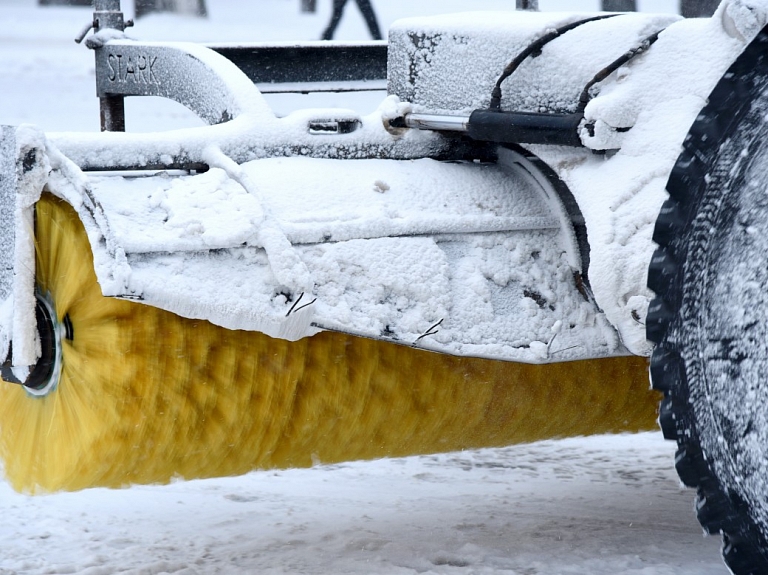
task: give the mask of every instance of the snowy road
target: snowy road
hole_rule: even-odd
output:
[[[692,493],[680,489],[671,465],[674,450],[657,433],[564,440],[510,448],[276,472],[253,473],[242,477],[137,487],[121,491],[98,490],[33,497],[16,494],[0,485],[0,574],[187,574],[235,573],[270,574],[356,574],[535,575],[567,574],[612,575],[713,575],[727,573],[720,561],[718,538],[704,538],[692,514]]]
[[[33,497],[17,494],[0,482],[0,575],[159,573],[360,574],[532,575],[543,574],[713,575],[727,573],[719,558],[719,539],[703,537],[692,512],[693,492],[681,490],[673,469],[674,446],[663,441],[659,432],[639,435],[564,440],[504,449],[277,472],[261,472],[233,478]],[[37,9],[34,0],[2,0],[0,14],[0,124],[36,123],[48,130],[96,130],[98,123],[91,54],[70,40],[89,18],[89,9]],[[208,0],[212,18],[206,23],[166,16],[149,18],[131,31],[135,37],[215,41],[241,39],[316,39],[327,17],[327,1],[316,16],[299,16],[297,0],[260,0],[248,18],[237,17],[235,0]],[[128,129],[152,129],[198,122],[177,105],[153,103],[149,109],[130,103]],[[385,25],[399,16],[467,8],[461,0],[379,1],[380,16]],[[339,39],[362,39],[366,30],[352,7],[339,30]],[[597,1],[540,0],[543,8],[596,9]],[[373,109],[381,96],[369,94],[359,101],[322,103]],[[471,8],[509,8],[511,0],[474,1]],[[648,0],[640,7],[668,11],[672,2]],[[301,96],[274,102],[275,107],[305,105]]]

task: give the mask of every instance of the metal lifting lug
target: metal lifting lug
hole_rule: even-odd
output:
[[[75,42],[79,44],[83,41],[91,29],[95,28],[96,24],[95,20],[93,20],[84,27],[75,39]]]
[[[120,8],[120,4],[119,0],[96,0],[94,10],[94,17],[92,21],[87,24],[75,38],[75,42],[79,44],[83,41],[92,28],[96,33],[102,29],[109,28],[122,31],[126,28],[134,26],[134,21],[130,19],[126,21]]]

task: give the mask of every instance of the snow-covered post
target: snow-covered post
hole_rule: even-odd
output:
[[[316,4],[316,0],[301,0],[301,12],[308,13],[315,13],[317,8]]]
[[[120,0],[94,0],[94,33],[107,29],[111,29],[123,32],[126,26],[120,4]],[[100,108],[101,130],[125,132],[125,125],[124,97],[120,95],[105,95],[100,97]]]

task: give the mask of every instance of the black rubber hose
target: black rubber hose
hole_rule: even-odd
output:
[[[609,77],[613,73],[628,62],[647,51],[657,40],[660,34],[664,30],[660,30],[646,38],[637,46],[629,50],[598,72],[585,86],[579,98],[578,112],[583,114],[584,111],[591,98],[590,91],[593,86]]]
[[[494,110],[500,110],[501,106],[502,91],[501,86],[503,82],[517,70],[522,63],[530,56],[534,57],[538,56],[545,45],[562,35],[584,24],[616,16],[616,14],[607,14],[589,18],[571,23],[557,28],[545,34],[530,44],[513,59],[506,67],[498,79],[492,92],[489,109]]]

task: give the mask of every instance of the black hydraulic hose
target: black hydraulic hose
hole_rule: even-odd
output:
[[[579,103],[577,109],[577,113],[583,114],[587,105],[590,100],[590,91],[593,86],[604,80],[619,68],[641,54],[645,52],[655,43],[663,29],[647,37],[637,46],[631,49],[604,68],[597,73],[590,82],[586,84],[579,98]]]
[[[571,23],[557,28],[540,37],[529,45],[512,60],[506,67],[497,81],[492,93],[489,110],[500,110],[501,105],[502,91],[501,86],[504,81],[515,72],[522,62],[530,56],[536,57],[545,45],[569,31],[587,23],[617,16],[617,14],[607,14],[589,18]]]
[[[501,84],[516,68],[522,60],[548,41],[546,36],[532,44],[507,66],[494,91],[498,98],[488,109],[474,110],[469,117],[413,114],[402,120],[403,126],[434,130],[463,132],[473,140],[509,144],[537,144],[576,147],[584,147],[580,134],[585,109],[590,100],[590,91],[594,85],[604,80],[622,66],[641,54],[645,53],[656,41],[663,30],[662,28],[646,38],[602,69],[586,84],[581,93],[576,111],[571,113],[551,113],[504,111],[500,110]],[[590,20],[585,20],[569,25],[571,29]],[[550,40],[558,35],[553,31],[548,36]]]

